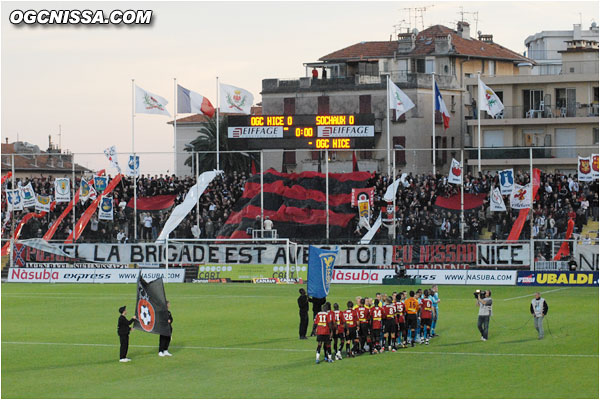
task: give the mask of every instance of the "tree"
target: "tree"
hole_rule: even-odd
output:
[[[210,118],[205,125],[198,130],[199,136],[184,147],[189,153],[198,152],[198,169],[199,173],[212,170],[216,168],[216,153],[214,152],[216,148],[216,118]],[[253,160],[259,167],[259,157],[258,153],[254,153],[238,152],[239,153],[220,153],[220,169],[226,172],[246,172],[250,171]],[[227,134],[227,117],[221,116],[220,120],[219,135],[219,148],[221,152],[229,151],[230,149]],[[185,165],[190,166],[192,174],[195,174],[195,154],[191,154],[185,161]]]

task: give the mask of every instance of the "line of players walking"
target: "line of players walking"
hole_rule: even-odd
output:
[[[330,362],[342,359],[342,353],[345,344],[346,357],[352,357],[368,352],[372,354],[382,353],[386,350],[396,352],[398,348],[414,347],[416,343],[428,345],[431,338],[436,336],[435,329],[438,317],[438,304],[440,300],[436,285],[429,289],[421,290],[406,292],[394,293],[390,296],[377,293],[375,299],[356,297],[356,304],[348,300],[346,310],[340,310],[338,303],[333,303],[333,310],[329,301],[322,305],[314,320],[317,338],[316,363],[320,363],[320,353],[323,346],[325,354],[325,361]]]

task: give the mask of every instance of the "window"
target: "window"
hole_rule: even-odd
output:
[[[296,152],[294,151],[284,151],[283,154],[283,164],[288,165],[296,165]]]
[[[563,158],[573,158],[577,157],[577,149],[568,147],[576,145],[576,129],[572,128],[556,128],[555,131],[555,142],[557,147],[565,147],[556,149],[556,157]]]
[[[283,114],[286,115],[294,115],[295,113],[295,98],[284,98],[284,109]]]
[[[393,146],[395,153],[395,159],[396,165],[406,165],[405,149],[406,141],[406,137],[404,136],[396,136],[394,137],[393,138]]]
[[[406,113],[401,114],[398,119],[397,116],[397,110],[395,109],[394,108],[391,112],[390,117],[393,123],[396,122],[406,122]]]
[[[370,114],[371,112],[371,95],[360,95],[359,98],[359,113],[362,114]]]
[[[491,76],[495,76],[496,74],[496,64],[494,60],[490,60],[489,62],[488,60],[488,75]]]
[[[416,62],[416,72],[419,73],[425,73],[426,68],[425,67],[425,60],[423,59],[417,59]]]
[[[320,151],[311,151],[311,159],[314,160],[319,160],[319,155]]]
[[[442,164],[446,164],[448,157],[448,152],[449,151],[445,150],[443,151],[442,152]],[[447,149],[447,138],[445,135],[442,139],[442,147],[443,149]]]
[[[425,73],[430,74],[435,72],[435,67],[434,60],[426,60],[425,67]]]
[[[359,75],[379,76],[379,67],[377,62],[359,62],[358,66],[359,71]]]
[[[491,147],[504,147],[504,130],[484,130],[483,133],[483,140],[482,147],[488,148]]]
[[[593,128],[593,144],[597,145],[598,143],[599,145],[599,128]]]
[[[525,89],[527,90],[523,90],[523,118],[527,117],[527,113],[531,110],[541,110],[541,104],[543,100],[544,96],[543,90],[529,89]]]
[[[318,99],[318,114],[321,115],[326,115],[330,113],[329,100],[329,96],[319,96]]]
[[[560,116],[573,117],[576,115],[576,88],[556,88],[556,109],[560,112]]]

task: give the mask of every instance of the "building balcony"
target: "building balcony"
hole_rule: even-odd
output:
[[[549,105],[535,108],[531,108],[522,106],[505,106],[503,112],[495,118],[491,117],[484,112],[480,112],[480,125],[485,126],[529,125],[543,125],[576,124],[599,123],[599,109],[598,104],[580,104],[575,106]],[[477,126],[478,122],[474,117],[471,109],[466,118],[468,126]]]
[[[289,79],[280,79],[274,78],[262,80],[262,90],[261,94],[268,94],[298,92],[344,91],[367,90],[385,90],[386,86],[386,72],[379,75],[374,75],[356,74],[352,76],[345,76],[341,77],[333,76],[325,79],[319,78],[305,77]],[[411,73],[403,71],[393,71],[390,75],[393,82],[402,89],[421,88],[432,88],[431,74],[421,73]],[[459,87],[456,77],[449,75],[436,75],[436,80],[440,89],[458,89]]]
[[[586,154],[593,150],[591,145],[590,148],[565,147],[561,148],[555,147],[534,147],[532,150],[532,162],[533,166],[554,166],[557,168],[575,168],[577,164],[577,154],[583,151]],[[504,166],[508,167],[513,166],[530,166],[530,156],[529,149],[522,147],[518,148],[502,147],[504,148],[492,149],[489,148],[481,150],[481,165],[485,167],[489,167],[493,166],[500,167]],[[475,147],[465,151],[465,156],[468,157],[467,166],[478,166],[478,151]]]

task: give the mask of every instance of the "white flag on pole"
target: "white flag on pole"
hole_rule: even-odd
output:
[[[48,212],[50,211],[52,199],[51,196],[40,195],[36,195],[36,197],[35,210],[39,212],[40,211],[44,211]]]
[[[135,176],[139,176],[139,156],[135,155],[131,155],[130,154],[129,159],[127,166],[127,170],[126,174],[131,177]]]
[[[168,102],[165,98],[147,91],[143,89],[136,85],[135,88],[135,113],[155,114],[171,116],[169,115],[171,114],[167,111],[166,106]]]
[[[448,183],[461,185],[462,181],[461,178],[462,172],[462,168],[460,164],[457,160],[453,159],[452,160],[448,177]]]
[[[513,168],[509,168],[511,169],[506,169],[498,172],[500,186],[501,194],[504,195],[509,195],[512,193],[514,186],[514,172]]]
[[[219,85],[220,89],[220,112],[235,114],[250,114],[253,101],[253,95],[247,90],[237,87],[220,83]]]
[[[482,82],[480,78],[478,78],[478,107],[479,111],[486,111],[490,116],[494,117],[503,111],[504,107],[498,96],[495,93],[495,92]]]
[[[113,200],[112,196],[102,196],[98,210],[98,220],[108,220],[113,221]]]
[[[506,207],[503,200],[502,195],[499,188],[496,187],[491,191],[490,196],[490,210],[493,212],[504,212],[506,211]]]
[[[388,94],[389,98],[390,108],[396,110],[396,120],[400,118],[400,116],[416,106],[414,104],[411,100],[401,89],[390,80],[389,81],[389,90]]]

